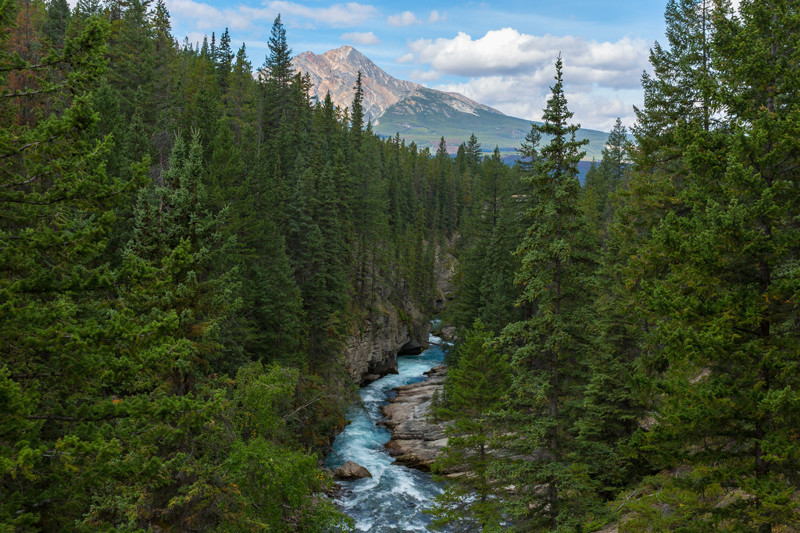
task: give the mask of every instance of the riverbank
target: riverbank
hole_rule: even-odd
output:
[[[431,470],[431,465],[447,442],[444,432],[444,425],[431,421],[431,407],[434,397],[442,394],[444,381],[447,371],[445,365],[439,365],[426,372],[427,380],[397,387],[392,390],[398,394],[380,409],[386,419],[379,423],[389,428],[392,436],[385,446],[398,463],[427,472]]]

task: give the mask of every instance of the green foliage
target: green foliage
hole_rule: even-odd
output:
[[[255,529],[264,529],[272,531],[299,531],[324,532],[335,526],[341,526],[346,523],[331,501],[323,496],[315,495],[325,489],[324,480],[318,472],[316,457],[293,450],[279,447],[265,439],[259,437],[245,442],[237,443],[232,449],[225,466],[228,471],[228,477],[238,498],[238,508],[231,505],[219,527],[219,531],[247,531]]]
[[[318,494],[329,489],[332,481],[318,471],[316,456],[292,448],[286,420],[291,414],[293,399],[299,378],[298,370],[274,366],[265,369],[260,363],[252,363],[238,369],[233,399],[237,428],[243,437],[234,444],[223,466],[233,494],[219,526],[220,531],[263,529],[274,531],[328,531],[333,526],[342,526],[346,523],[331,501]]]
[[[514,305],[520,293],[513,281],[517,262],[512,254],[523,234],[523,225],[518,214],[518,207],[521,200],[520,187],[516,175],[501,162],[499,150],[495,149],[491,159],[486,159],[476,170],[472,187],[471,211],[467,211],[463,224],[465,236],[460,240],[460,291],[457,299],[448,310],[448,314],[456,325],[467,327],[477,317],[493,331],[500,331],[506,324],[519,318],[519,312]]]
[[[476,321],[458,350],[458,364],[449,366],[445,385],[446,395],[442,406],[436,410],[437,416],[451,422],[446,429],[448,443],[434,464],[434,472],[461,472],[461,476],[448,484],[444,493],[436,499],[437,505],[431,511],[435,526],[453,526],[463,529],[490,531],[499,531],[502,518],[501,501],[494,496],[502,489],[490,471],[494,428],[490,423],[491,418],[500,407],[511,381],[510,365],[480,320]]]
[[[513,381],[499,418],[474,430],[501,434],[489,471],[499,481],[489,501],[503,502],[505,522],[521,530],[590,530],[618,517],[620,531],[779,531],[797,528],[797,440],[796,289],[798,129],[797,11],[789,2],[743,1],[735,13],[726,2],[672,0],[666,5],[667,47],[656,44],[651,53],[654,74],[644,76],[645,104],[633,129],[637,145],[628,146],[625,130],[618,121],[599,164],[593,167],[579,196],[573,163],[581,148],[572,135],[559,75],[541,127],[534,126],[522,147],[523,197],[531,223],[517,251],[520,319],[503,319],[503,350],[510,354]],[[487,204],[467,226],[460,251],[460,301],[451,312],[462,327],[491,307],[483,295],[504,292],[482,289],[483,273],[501,270],[485,266],[483,227],[495,210]],[[452,509],[464,502],[451,490],[442,504]],[[473,189],[477,207],[485,201],[480,180]],[[455,163],[465,170],[466,150],[460,149]],[[462,490],[477,478],[464,476]]]
[[[291,72],[284,28],[276,18],[264,78],[256,81],[242,45],[234,59],[227,31],[198,50],[174,43],[164,2],[80,2],[71,16],[63,2],[0,2],[0,124],[0,272],[0,407],[5,415],[0,422],[0,530],[234,530],[325,531],[349,525],[322,494],[331,483],[318,469],[317,455],[344,422],[343,410],[353,393],[339,356],[354,324],[369,312],[391,305],[410,317],[414,307],[431,307],[435,248],[444,236],[425,224],[434,205],[425,203],[436,181],[423,155],[399,142],[390,147],[362,126],[355,144],[349,118],[329,102],[314,107],[308,99],[309,81]],[[391,187],[395,207],[391,233],[385,209]],[[16,19],[28,25],[14,30]]]
[[[780,428],[794,425],[798,414],[792,406],[798,385],[792,374],[794,337],[788,324],[795,321],[792,297],[795,227],[791,222],[797,199],[786,186],[795,179],[796,171],[777,162],[798,159],[789,139],[796,135],[797,109],[777,103],[784,91],[795,91],[782,83],[797,76],[797,67],[788,67],[783,58],[796,54],[795,47],[776,46],[777,32],[797,33],[797,18],[776,4],[773,15],[766,15],[762,6],[746,2],[735,19],[720,5],[712,10],[714,24],[706,32],[714,38],[706,43],[708,65],[717,75],[703,96],[709,110],[726,109],[722,115],[699,115],[695,109],[674,122],[675,136],[661,142],[662,147],[684,155],[670,167],[677,185],[673,193],[677,206],[653,230],[637,261],[644,291],[642,304],[653,325],[651,341],[660,347],[656,382],[660,393],[655,426],[642,441],[644,449],[653,451],[656,466],[691,469],[675,483],[680,490],[688,490],[684,479],[691,479],[691,490],[699,494],[722,493],[720,498],[698,498],[686,504],[685,516],[702,527],[720,529],[746,526],[762,532],[781,525],[796,526],[796,505],[785,496],[798,485],[792,471],[797,443]],[[700,12],[670,23],[676,33],[703,23]],[[661,75],[658,87],[674,90],[676,83]],[[643,151],[637,157],[647,169],[649,153]],[[683,52],[674,46],[670,56],[683,59]]]
[[[510,512],[527,527],[573,527],[591,500],[591,484],[587,478],[584,465],[569,454],[574,449],[572,425],[576,419],[585,372],[585,360],[592,319],[589,305],[593,287],[594,256],[586,222],[576,205],[578,195],[577,164],[582,155],[580,148],[585,142],[574,139],[578,126],[566,123],[573,115],[567,108],[563,90],[562,63],[559,57],[556,63],[556,82],[544,113],[542,126],[533,125],[528,150],[532,175],[524,179],[531,187],[530,207],[527,213],[531,223],[516,253],[521,262],[515,280],[523,286],[518,305],[528,307],[529,319],[507,325],[503,332],[504,343],[512,350],[513,379],[505,423],[513,429],[504,445],[523,459],[501,461],[496,471],[508,482],[524,486],[514,494]],[[551,135],[552,141],[539,149],[536,144],[542,134]]]
[[[621,530],[771,531],[798,527],[798,404],[797,339],[798,87],[798,12],[790,2],[742,0],[737,14],[725,2],[674,0],[667,3],[667,45],[652,48],[653,73],[643,78],[645,102],[633,127],[634,147],[619,120],[581,190],[576,175],[583,148],[564,97],[560,62],[542,123],[531,127],[517,168],[503,166],[499,149],[484,159],[474,133],[451,159],[443,137],[435,154],[394,137],[380,140],[364,120],[360,79],[349,111],[309,101],[309,79],[293,73],[284,26],[276,18],[263,71],[255,81],[243,46],[233,55],[227,30],[200,49],[174,43],[164,2],[80,2],[71,15],[63,1],[0,2],[0,281],[0,493],[0,530],[229,530],[325,531],[349,526],[325,497],[330,481],[317,468],[317,455],[341,426],[350,391],[340,353],[357,325],[390,307],[405,320],[444,302],[434,277],[451,266],[445,254],[456,240],[458,299],[447,310],[461,337],[437,412],[450,420],[449,445],[436,468],[469,470],[449,485],[435,512],[438,522],[488,530],[588,530],[618,516]]]

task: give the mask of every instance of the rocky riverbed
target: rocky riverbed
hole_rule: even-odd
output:
[[[398,374],[389,374],[360,389],[361,404],[353,406],[348,412],[350,423],[335,439],[332,452],[324,462],[332,471],[350,460],[365,467],[372,476],[340,482],[343,490],[334,496],[335,500],[355,521],[355,530],[386,533],[393,532],[430,531],[431,517],[423,512],[442,491],[442,486],[426,472],[397,463],[384,445],[392,437],[388,427],[378,424],[383,418],[381,409],[394,389],[426,378],[424,373],[443,363],[444,355],[440,338],[431,336],[431,346],[420,355],[398,357]]]
[[[380,409],[386,418],[380,423],[389,429],[393,437],[384,445],[397,462],[424,471],[430,471],[431,465],[447,442],[444,432],[444,425],[432,421],[430,416],[431,402],[437,392],[441,394],[446,373],[446,367],[442,365],[433,368],[424,374],[429,377],[423,381],[393,388],[397,395]]]

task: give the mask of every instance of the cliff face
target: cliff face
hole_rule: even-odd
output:
[[[430,322],[408,302],[401,311],[390,305],[370,312],[366,319],[349,338],[344,353],[344,362],[347,370],[354,382],[364,385],[384,375],[397,372],[397,354],[418,353],[427,346],[430,329]]]

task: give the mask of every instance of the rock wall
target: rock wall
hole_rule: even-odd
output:
[[[443,311],[449,301],[455,298],[456,294],[456,288],[454,282],[454,278],[457,265],[457,259],[451,254],[458,236],[454,236],[444,247],[437,247],[436,252],[435,268],[436,292],[435,309],[440,312]]]
[[[344,363],[351,378],[360,385],[365,385],[385,375],[397,372],[397,354],[418,353],[428,346],[430,324],[420,312],[409,305],[400,311],[392,305],[372,311],[349,338],[344,353]]]
[[[408,297],[400,297],[391,288],[378,284],[373,288],[372,301],[373,307],[359,323],[348,338],[344,352],[344,365],[354,382],[363,386],[387,374],[397,373],[397,354],[417,354],[427,347],[431,327],[428,318],[422,314]],[[456,260],[450,252],[453,248],[456,237],[444,245],[437,248],[433,275],[435,279],[435,293],[431,308],[441,311],[455,295],[455,289],[452,278],[456,269]],[[388,302],[402,300],[401,304],[392,304]]]

